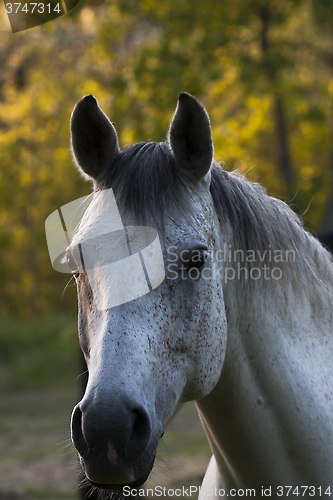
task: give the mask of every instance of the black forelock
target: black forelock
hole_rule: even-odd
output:
[[[141,142],[130,147],[116,155],[109,167],[103,173],[96,183],[96,189],[107,189],[112,188],[116,197],[118,207],[121,213],[128,209],[141,223],[152,218],[163,225],[164,220],[167,213],[185,212],[189,193],[187,186],[188,182],[178,167],[169,143]]]

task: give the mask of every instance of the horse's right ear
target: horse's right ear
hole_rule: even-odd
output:
[[[115,155],[119,152],[118,139],[116,131],[109,119],[100,108],[94,96],[87,95],[78,101],[73,110],[70,121],[71,139],[72,150],[76,160],[77,164],[84,174],[96,180],[104,169],[108,167]]]
[[[203,179],[209,171],[212,163],[214,150],[210,122],[207,112],[201,103],[195,97],[185,92],[180,93],[177,107],[170,125],[169,134],[169,141],[177,161],[178,165],[182,170],[198,180]]]

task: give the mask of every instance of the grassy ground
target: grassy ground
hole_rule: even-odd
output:
[[[26,500],[39,499],[52,500],[77,498],[76,485],[77,458],[69,439],[69,420],[72,407],[79,398],[78,369],[78,350],[76,336],[76,321],[74,317],[22,322],[13,320],[0,321],[0,451],[0,500]]]
[[[78,498],[77,486],[78,466],[76,454],[70,441],[69,427],[70,415],[73,407],[80,398],[79,361],[76,333],[76,319],[71,317],[27,322],[11,321],[1,321],[0,328],[0,500],[68,500]],[[168,488],[175,488],[199,485],[209,460],[210,451],[193,404],[187,404],[182,406],[168,428],[158,450],[156,463],[146,487],[162,486]]]

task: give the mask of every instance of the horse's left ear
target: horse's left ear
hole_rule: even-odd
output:
[[[72,149],[77,163],[82,172],[91,178],[96,180],[102,171],[108,167],[119,150],[117,133],[111,122],[98,105],[97,101],[93,95],[87,95],[78,101],[73,110],[70,122]]]
[[[193,176],[198,180],[202,179],[208,172],[212,163],[214,150],[210,122],[209,117],[204,107],[200,104],[196,98],[186,92],[182,92],[179,96],[178,104],[169,128],[169,141],[176,158],[179,167]]]

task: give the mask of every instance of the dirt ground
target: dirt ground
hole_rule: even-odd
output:
[[[76,453],[70,441],[69,424],[72,408],[79,399],[78,384],[76,380],[71,383],[51,389],[33,390],[2,394],[0,404],[0,500],[68,500],[78,498],[78,462]],[[146,487],[162,486],[173,488],[200,484],[210,456],[210,451],[193,404],[187,404],[182,406],[166,431],[158,450],[155,466],[147,483]]]

